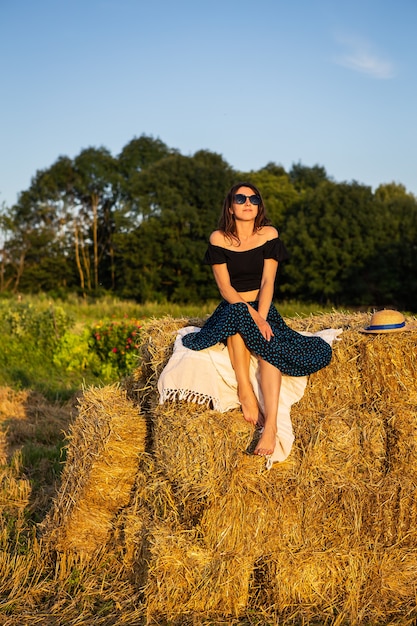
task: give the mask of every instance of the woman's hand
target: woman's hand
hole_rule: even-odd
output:
[[[268,341],[274,336],[274,334],[269,323],[266,320],[259,316],[257,320],[256,319],[256,323],[263,337]]]

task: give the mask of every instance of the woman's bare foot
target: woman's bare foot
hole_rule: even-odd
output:
[[[241,405],[244,418],[247,422],[251,423],[256,426],[261,418],[261,414],[259,408],[257,400],[252,388],[246,390],[242,390],[238,389],[238,395]]]
[[[274,451],[276,444],[276,428],[271,428],[265,427],[265,428],[258,442],[254,451],[254,454],[263,456],[267,456],[271,455]]]

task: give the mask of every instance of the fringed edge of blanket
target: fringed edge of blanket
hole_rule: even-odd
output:
[[[201,405],[205,405],[209,408],[220,411],[220,400],[211,396],[194,390],[184,389],[174,389],[164,388],[160,395],[160,404],[169,401],[183,400],[189,402]]]

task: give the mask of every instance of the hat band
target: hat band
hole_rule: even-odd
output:
[[[405,326],[405,322],[401,322],[401,323],[394,324],[376,325],[369,326],[366,330],[387,330],[392,329],[401,328]]]

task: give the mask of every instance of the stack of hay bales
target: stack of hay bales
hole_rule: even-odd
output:
[[[145,449],[146,424],[138,408],[118,385],[111,385],[101,388],[92,388],[86,391],[80,399],[77,418],[70,428],[67,460],[62,475],[61,487],[50,512],[42,524],[45,546],[59,552],[72,551],[88,556],[107,544],[113,530],[113,520],[122,508],[128,504],[138,467],[138,454]]]
[[[142,329],[142,366],[124,386],[134,405],[140,402],[151,430],[146,451],[138,465],[130,498],[118,520],[117,548],[126,556],[126,566],[141,588],[149,620],[167,619],[180,623],[190,617],[225,619],[253,614],[282,623],[392,623],[411,624],[416,620],[417,572],[417,390],[416,331],[374,336],[357,332],[370,320],[366,314],[333,314],[286,321],[297,330],[317,331],[326,328],[344,328],[340,341],[335,342],[331,365],[310,377],[303,397],[291,412],[296,439],[289,459],[266,470],[264,459],[246,453],[254,433],[237,409],[221,414],[207,407],[181,402],[159,404],[156,382],[171,353],[176,331],[191,322],[169,318],[152,321]]]

